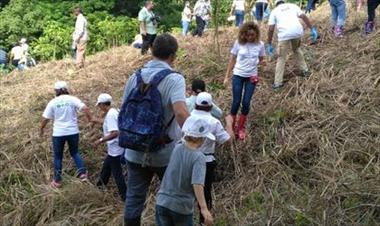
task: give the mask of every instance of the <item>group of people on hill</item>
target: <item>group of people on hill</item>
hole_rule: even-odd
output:
[[[2,64],[2,67],[6,67],[8,63],[19,70],[20,71],[22,71],[26,69],[30,66],[35,66],[36,63],[35,63],[34,59],[30,57],[29,50],[29,46],[27,42],[26,38],[22,38],[19,42],[14,45],[9,54],[5,51],[1,49],[0,50],[0,67]],[[8,59],[8,54],[9,56],[9,62]]]

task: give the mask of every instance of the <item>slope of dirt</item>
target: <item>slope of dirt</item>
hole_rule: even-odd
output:
[[[217,225],[380,225],[380,87],[380,32],[376,33],[367,38],[360,37],[361,24],[366,16],[351,12],[347,25],[347,36],[337,41],[329,32],[328,7],[323,6],[312,16],[318,27],[321,37],[317,45],[309,45],[308,30],[304,42],[305,57],[313,73],[307,80],[297,76],[299,73],[290,60],[287,67],[285,89],[274,93],[269,86],[273,82],[275,62],[270,60],[266,67],[261,69],[261,81],[254,96],[249,123],[250,138],[244,143],[238,142],[230,147],[225,147],[218,150],[217,182],[215,186],[215,218]],[[67,153],[63,164],[65,172],[63,188],[55,192],[48,186],[52,176],[52,157],[50,137],[38,138],[39,122],[43,109],[54,94],[52,88],[56,80],[68,80],[73,94],[83,100],[99,115],[94,106],[99,93],[106,92],[111,94],[119,107],[124,85],[129,75],[150,58],[140,57],[138,51],[128,47],[120,47],[88,57],[86,69],[75,73],[71,61],[65,60],[47,63],[22,74],[15,73],[0,79],[1,84],[0,95],[0,217],[2,225],[122,225],[123,204],[119,202],[113,181],[108,192],[99,191],[92,183],[84,184],[72,177],[76,170]],[[220,56],[211,34],[201,39],[180,39],[180,48],[175,68],[184,74],[189,85],[193,78],[202,78],[208,82],[208,88],[217,102],[227,113],[230,106],[231,96],[230,88],[223,88],[222,83],[228,59],[229,50],[236,36],[236,30],[223,28],[220,34]],[[81,136],[80,149],[90,174],[90,182],[95,183],[104,155],[102,148],[95,150],[91,145],[92,141],[101,134],[100,128],[91,128],[81,116]],[[154,193],[157,188],[157,182],[151,189],[144,217],[145,225],[154,225]],[[265,28],[261,39],[265,40]]]

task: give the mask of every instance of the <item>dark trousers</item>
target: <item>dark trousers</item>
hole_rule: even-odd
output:
[[[268,4],[267,3],[259,2],[255,4],[256,12],[256,16],[255,14],[257,21],[261,21],[263,20],[264,14],[268,6]]]
[[[241,113],[244,115],[248,115],[250,109],[250,105],[252,97],[254,93],[256,86],[255,84],[251,82],[249,77],[243,77],[236,75],[234,75],[232,81],[232,90],[233,98],[231,112],[232,115],[236,115],[238,112],[241,103],[242,107]]]
[[[74,161],[78,169],[78,173],[79,175],[84,174],[86,170],[83,162],[79,154],[79,134],[75,134],[73,135],[72,135],[56,137],[53,136],[52,141],[53,139],[54,161],[54,180],[57,182],[61,181],[62,164],[64,148],[65,143],[67,142],[69,147],[70,154]]]
[[[368,20],[369,22],[373,22],[375,18],[375,13],[376,9],[380,3],[380,0],[368,0],[367,7],[368,16]]]
[[[127,193],[126,197],[125,206],[124,218],[125,226],[140,226],[141,222],[141,215],[143,211],[146,198],[148,191],[150,185],[154,175],[157,175],[161,181],[163,177],[166,169],[166,167],[144,167],[140,164],[133,163],[128,161],[127,164],[128,175],[127,184]]]
[[[124,177],[122,170],[120,159],[121,156],[118,156],[114,157],[109,155],[108,154],[103,163],[103,167],[102,167],[99,180],[97,184],[98,187],[102,187],[107,185],[109,181],[111,174],[111,172],[115,180],[121,198],[124,202],[126,195],[126,185]]]
[[[192,35],[194,36],[199,35],[197,36],[201,37],[205,28],[206,23],[201,17],[197,16],[196,17],[196,28],[193,32]]]
[[[142,45],[141,50],[141,54],[146,54],[149,48],[152,47],[154,41],[156,37],[156,34],[145,34],[147,35],[142,35],[143,42]]]
[[[212,185],[215,179],[215,173],[216,165],[216,161],[212,161],[214,162],[207,162],[206,165],[206,172],[204,188],[204,193],[207,206],[209,210],[211,210],[213,206],[212,199]],[[200,214],[200,222],[203,223],[204,223],[204,219],[201,213]]]
[[[176,212],[164,207],[157,205],[156,206],[156,225],[159,226],[193,226],[193,214],[185,215]]]

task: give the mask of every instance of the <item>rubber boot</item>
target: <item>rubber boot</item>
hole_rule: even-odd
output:
[[[238,138],[241,140],[245,140],[246,138],[246,126],[247,116],[242,114],[240,114],[238,125]]]
[[[232,115],[231,113],[232,119],[233,117],[233,122],[232,126],[235,136],[238,137],[238,129],[237,125],[236,121],[237,123],[236,117],[237,119],[236,115]]]

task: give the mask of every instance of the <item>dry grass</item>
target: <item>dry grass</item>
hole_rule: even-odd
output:
[[[360,37],[360,30],[364,15],[351,14],[347,26],[347,37],[338,41],[329,34],[328,20],[325,13],[328,9],[324,6],[312,16],[318,25],[321,38],[317,45],[308,45],[308,37],[304,42],[305,55],[313,73],[310,79],[305,80],[297,75],[297,69],[289,62],[286,73],[286,84],[282,91],[274,93],[270,88],[273,79],[275,62],[271,61],[261,72],[262,79],[255,95],[249,122],[250,139],[245,143],[237,143],[232,147],[219,150],[218,181],[215,185],[215,213],[217,225],[380,225],[380,93],[380,44],[379,31],[368,38]],[[93,108],[98,94],[105,91],[114,96],[119,105],[125,81],[130,74],[148,60],[139,56],[138,52],[128,47],[121,47],[89,57],[87,69],[72,74],[72,65],[68,60],[48,63],[22,74],[15,74],[1,78],[0,103],[1,124],[0,132],[0,218],[3,225],[122,225],[123,205],[118,201],[115,185],[105,194],[91,184],[83,184],[73,177],[75,168],[67,154],[64,164],[65,174],[63,188],[57,192],[48,187],[52,173],[52,157],[49,138],[40,139],[37,135],[40,117],[47,102],[53,97],[52,84],[59,79],[67,80],[72,88],[72,92]],[[228,53],[236,34],[230,30],[223,30],[220,34],[221,56],[217,56],[212,36],[199,39],[181,40],[177,70],[184,73],[188,82],[195,78],[205,79],[217,103],[228,112],[231,99],[230,91],[221,86],[227,62]],[[90,181],[94,182],[100,169],[103,152],[92,148],[89,143],[102,132],[87,126],[85,119],[81,117],[81,151],[90,172]],[[152,186],[152,192],[148,200],[148,207],[144,215],[146,225],[152,225],[154,221],[153,213],[154,193],[156,186]]]

